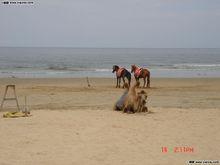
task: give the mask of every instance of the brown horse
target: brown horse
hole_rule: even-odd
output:
[[[145,87],[146,81],[146,77],[147,79],[147,87],[150,87],[150,71],[148,69],[144,68],[140,68],[135,65],[131,65],[131,73],[135,72],[134,73],[134,76],[137,82],[138,81],[139,81],[140,78],[143,78],[144,79],[144,83],[143,88]]]
[[[123,87],[124,89],[125,81],[125,77],[126,77],[128,81],[128,85],[130,86],[131,78],[131,73],[127,70],[124,68],[120,68],[119,66],[115,65],[114,65],[112,69],[112,73],[116,72],[117,82],[116,88],[119,87],[120,89],[121,77],[122,79],[124,84]]]

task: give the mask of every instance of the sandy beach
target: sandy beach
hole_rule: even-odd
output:
[[[2,78],[0,81],[0,97],[1,101],[6,84],[16,84],[16,90],[21,108],[24,104],[24,97],[27,96],[28,103],[32,116],[25,118],[8,119],[2,118],[3,113],[13,109],[14,104],[5,104],[5,109],[0,111],[0,165],[58,164],[77,164],[82,165],[86,164],[95,165],[99,164],[104,165],[112,164],[125,165],[161,165],[159,164],[167,165],[186,164],[190,160],[215,160],[220,158],[220,150],[219,146],[220,132],[220,78],[187,78],[183,79],[173,78],[156,78],[151,80],[152,87],[146,90],[149,96],[148,105],[150,113],[130,114],[124,114],[120,112],[112,111],[113,103],[122,95],[123,89],[115,89],[115,79],[111,78],[90,78],[91,87],[87,88],[87,83],[85,78],[52,79],[34,79]]]

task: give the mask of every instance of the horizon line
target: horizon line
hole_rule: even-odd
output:
[[[0,46],[0,48],[64,48],[81,49],[220,49],[220,47],[79,47],[63,46]]]

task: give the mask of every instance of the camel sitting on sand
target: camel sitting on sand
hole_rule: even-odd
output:
[[[136,88],[138,88],[140,84],[139,82],[136,82],[129,90],[126,98],[124,104],[123,109],[122,111],[127,113],[144,112],[148,112],[148,109],[146,105],[147,94],[143,89],[142,91],[138,93],[136,92]]]
[[[137,93],[136,92],[136,88],[139,87],[140,83],[138,82],[136,82],[132,87],[128,88],[128,84],[126,82],[125,85],[126,89],[122,96],[120,98],[116,103],[114,106],[114,110],[118,111],[122,111],[121,110],[125,113],[145,112],[148,112],[148,109],[146,105],[147,95],[147,93],[143,90]]]

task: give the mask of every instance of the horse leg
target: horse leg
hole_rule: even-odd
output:
[[[130,88],[131,79],[130,77],[128,80],[128,84]]]
[[[121,78],[119,78],[119,87],[120,89]]]
[[[118,86],[118,78],[117,76],[117,80],[116,89]]]
[[[145,88],[146,80],[146,76],[144,79],[143,77],[144,81],[143,88]]]
[[[147,78],[147,87],[150,88],[150,75],[148,75]]]
[[[126,77],[127,78],[129,87],[130,87],[131,79],[131,75],[128,74]]]
[[[139,82],[139,78],[137,76],[136,78],[135,76],[136,82]],[[137,87],[138,88],[141,86]]]
[[[123,89],[125,86],[125,77],[122,77],[123,82],[124,84],[123,85]]]

